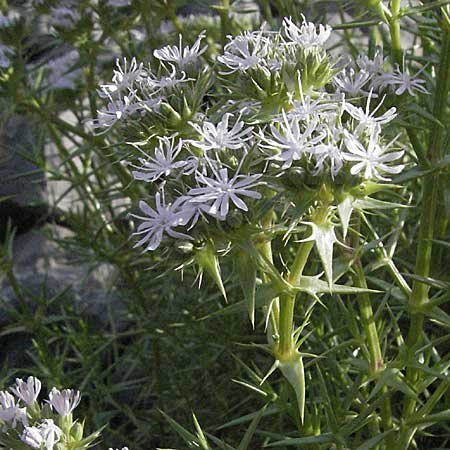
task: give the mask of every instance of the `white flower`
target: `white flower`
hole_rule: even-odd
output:
[[[80,401],[81,397],[80,392],[76,390],[66,389],[60,391],[54,387],[49,394],[49,401],[47,401],[54,410],[60,415],[64,417],[70,414],[78,405]]]
[[[417,91],[418,92],[429,94],[429,92],[422,84],[426,83],[426,81],[416,77],[425,69],[423,68],[416,74],[412,77],[407,71],[401,72],[397,63],[393,72],[381,74],[378,81],[381,86],[393,86],[395,90],[395,95],[402,95],[406,90],[411,96],[415,96]]]
[[[41,384],[40,380],[35,377],[29,376],[26,383],[21,379],[16,378],[16,386],[9,388],[16,396],[29,406],[32,406],[36,401],[41,389]]]
[[[40,423],[39,428],[40,432],[45,443],[46,450],[53,450],[56,443],[60,440],[63,433],[61,429],[56,425],[52,419],[45,419]]]
[[[39,428],[35,426],[31,426],[33,427],[25,427],[20,438],[24,443],[31,447],[36,449],[40,449],[42,444],[43,442],[44,444],[44,439]]]
[[[168,45],[160,49],[154,50],[153,55],[160,60],[170,62],[177,64],[180,68],[184,68],[184,67],[198,59],[198,57],[204,53],[207,49],[207,45],[200,49],[200,45],[201,41],[205,36],[205,34],[203,31],[198,37],[195,43],[190,47],[188,46],[182,47],[182,34],[179,35],[179,46],[172,46]]]
[[[404,165],[388,166],[386,163],[396,160],[404,154],[404,151],[392,152],[388,153],[390,146],[395,142],[396,138],[385,146],[380,145],[378,141],[379,139],[380,129],[378,126],[371,131],[367,145],[363,145],[358,138],[349,133],[344,141],[347,149],[350,153],[343,153],[344,159],[355,163],[350,170],[351,175],[355,175],[363,172],[364,179],[373,179],[390,180],[382,177],[381,173],[397,174],[403,170]]]
[[[375,127],[383,125],[390,122],[397,116],[395,107],[391,108],[382,115],[375,118],[375,114],[382,105],[384,98],[383,98],[374,110],[370,112],[370,105],[372,94],[372,89],[368,96],[365,110],[361,109],[363,108],[356,107],[349,103],[344,103],[344,108],[352,117],[358,121],[358,124],[355,131],[357,134],[365,130],[371,131]]]
[[[330,36],[332,28],[328,25],[324,26],[320,23],[318,32],[315,23],[305,21],[307,20],[305,18],[302,14],[303,20],[302,26],[299,28],[292,22],[291,18],[284,18],[283,27],[287,38],[293,43],[297,44],[305,50],[309,50],[322,48]]]
[[[106,132],[117,122],[131,115],[143,107],[143,105],[136,103],[136,91],[130,91],[128,95],[114,99],[108,94],[109,102],[106,110],[97,110],[98,118],[92,121],[94,128],[106,128]]]
[[[359,55],[356,61],[356,63],[361,70],[371,75],[378,74],[382,72],[384,67],[385,61],[382,51],[378,48],[372,60],[366,55]]]
[[[202,204],[202,208],[204,211],[220,220],[224,220],[229,212],[229,201],[231,200],[235,206],[244,211],[248,211],[246,204],[237,195],[260,199],[262,194],[249,189],[260,184],[257,180],[261,177],[261,174],[248,175],[239,175],[239,168],[231,179],[228,178],[228,171],[225,167],[217,171],[211,167],[216,178],[211,178],[199,173],[196,178],[199,184],[204,184],[206,187],[199,187],[191,189],[187,194],[193,198],[189,202]]]
[[[333,124],[326,125],[326,142],[322,142],[316,147],[312,151],[316,160],[315,175],[323,172],[325,161],[329,161],[332,179],[335,178],[344,165],[343,154],[341,146],[343,131],[341,127],[336,126]]]
[[[160,78],[155,77],[150,73],[148,73],[148,78],[146,79],[146,83],[148,87],[156,91],[167,90],[173,89],[177,85],[184,82],[191,81],[193,80],[186,77],[185,72],[181,72],[181,78],[177,78],[176,68],[172,65],[172,72],[167,75]]]
[[[301,131],[300,122],[294,118],[290,120],[283,110],[283,122],[279,122],[279,127],[274,124],[269,125],[272,134],[272,138],[261,135],[262,140],[267,143],[263,146],[268,148],[277,150],[281,149],[281,152],[269,158],[269,159],[282,162],[282,169],[287,169],[292,166],[293,161],[301,159],[304,153],[309,153],[325,136],[325,132],[321,131],[317,136],[313,137],[312,135],[318,124],[317,119],[310,122],[304,131]]]
[[[243,121],[237,120],[231,129],[229,129],[229,119],[234,116],[230,113],[226,113],[216,127],[213,123],[206,121],[204,122],[202,127],[196,123],[189,122],[192,127],[200,134],[203,139],[200,141],[193,140],[188,142],[205,151],[213,150],[230,149],[235,150],[244,147],[246,141],[251,140],[253,127],[244,128],[245,125]]]
[[[228,72],[220,72],[223,74],[229,74],[239,70],[244,72],[261,64],[268,51],[268,41],[263,37],[262,32],[247,32],[242,35],[237,36],[224,46],[224,55],[218,57],[218,61],[226,66],[231,70]]]
[[[350,68],[349,70],[345,69],[338,75],[334,77],[333,82],[336,86],[340,92],[348,93],[352,97],[357,97],[363,95],[363,96],[367,95],[367,91],[364,91],[363,88],[367,83],[371,76],[368,72],[361,70],[356,73],[354,69]]]
[[[123,58],[122,65],[118,57],[116,61],[117,70],[113,70],[112,83],[100,85],[101,89],[98,93],[102,97],[107,97],[109,93],[128,91],[133,89],[135,82],[140,82],[145,77],[146,73],[142,62],[138,65],[135,57],[133,57],[129,65],[126,58]]]
[[[0,44],[0,68],[8,68],[11,64],[11,62],[9,58],[15,53],[13,49],[3,44]]]
[[[10,424],[11,428],[15,428],[18,422],[21,422],[24,426],[28,425],[27,415],[26,412],[26,408],[19,408],[16,404],[15,398],[9,393],[4,391],[0,391],[0,420]]]
[[[152,209],[144,200],[139,201],[139,208],[148,216],[142,216],[131,214],[131,216],[144,221],[138,227],[134,235],[145,235],[133,246],[136,247],[146,244],[144,252],[154,250],[160,245],[164,233],[174,238],[192,240],[190,236],[173,230],[174,227],[186,225],[192,217],[194,213],[193,207],[185,206],[185,198],[179,198],[173,203],[165,204],[164,196],[161,203],[161,195],[158,191],[155,196],[156,210]]]
[[[324,166],[325,161],[329,159],[330,165],[330,169],[332,178],[334,179],[342,168],[343,166],[343,155],[341,149],[334,143],[329,143],[325,144],[320,144],[316,149],[316,164],[315,168],[316,170],[315,175],[322,173]]]
[[[155,149],[155,158],[147,155],[147,159],[138,158],[142,165],[142,167],[132,166],[139,170],[132,171],[134,179],[149,182],[153,182],[164,176],[168,176],[175,170],[184,167],[189,163],[186,161],[181,161],[175,162],[176,158],[182,149],[183,143],[181,138],[175,148],[175,140],[173,137],[170,139],[166,137],[160,138],[158,136],[159,144]],[[139,147],[140,143],[130,143],[136,148],[137,148],[144,153]]]
[[[304,121],[309,122],[312,118],[316,117],[322,113],[327,113],[331,111],[335,111],[337,109],[335,104],[323,100],[325,95],[321,94],[316,99],[312,100],[310,96],[301,95],[301,101],[296,100],[291,98],[290,101],[293,106],[293,108],[287,112],[287,116],[291,119],[303,120]]]

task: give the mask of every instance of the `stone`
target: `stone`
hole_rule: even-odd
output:
[[[39,156],[39,149],[37,144],[36,129],[33,119],[23,116],[13,115],[8,118],[2,117],[0,131],[0,239],[3,240],[8,223],[17,228],[20,233],[31,228],[44,218],[47,212],[45,174],[33,161]]]

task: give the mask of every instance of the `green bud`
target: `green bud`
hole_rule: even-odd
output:
[[[162,113],[166,115],[168,122],[169,125],[175,127],[179,125],[182,121],[182,118],[180,114],[169,104],[165,102],[164,102],[160,105]]]
[[[74,439],[75,442],[78,442],[82,440],[83,439],[83,435],[84,429],[83,424],[76,422],[73,426],[71,430],[71,435]]]
[[[331,205],[334,199],[334,196],[332,192],[329,187],[325,184],[322,184],[322,185],[319,192],[319,198],[322,202],[325,205]]]

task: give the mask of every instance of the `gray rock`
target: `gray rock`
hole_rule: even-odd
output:
[[[76,314],[82,315],[85,319],[95,321],[99,326],[107,328],[113,319],[115,329],[121,329],[125,326],[126,308],[123,296],[114,287],[115,273],[114,268],[106,263],[92,268],[87,264],[80,264],[70,253],[59,248],[52,238],[62,239],[71,237],[71,232],[61,227],[54,225],[48,225],[44,228],[32,230],[21,235],[16,236],[14,244],[14,273],[19,284],[23,289],[31,310],[36,307],[36,301],[45,291],[45,298],[49,299],[56,296],[67,289],[64,295],[50,306],[50,312],[59,313],[61,305],[57,303],[69,301]],[[5,280],[0,285],[0,299],[9,306],[18,306],[18,300],[11,286]],[[8,318],[0,304],[0,326],[7,326]]]
[[[45,175],[33,161],[38,155],[38,151],[35,127],[32,118],[13,115],[7,118],[3,117],[0,128],[0,239],[4,233],[8,222],[9,221],[21,231],[29,229],[45,216],[47,209],[45,188],[46,189]]]

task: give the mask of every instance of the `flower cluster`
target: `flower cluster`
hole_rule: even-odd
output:
[[[396,62],[392,71],[384,69],[389,65],[379,48],[372,59],[366,55],[360,55],[357,59],[355,64],[347,67],[334,79],[334,83],[338,91],[354,96],[368,96],[370,91],[378,95],[392,92],[396,95],[401,95],[406,92],[410,95],[414,96],[418,93],[429,94],[424,85],[426,81],[418,77],[424,69],[419,70],[415,75],[411,75],[406,68],[403,72]],[[405,60],[402,65],[405,67]]]
[[[78,405],[81,397],[79,391],[68,389],[59,390],[53,386],[45,403],[39,403],[38,399],[41,389],[40,379],[30,376],[27,380],[17,379],[15,384],[7,391],[0,391],[0,445],[4,448],[25,448],[44,450],[65,450],[82,447],[84,449],[90,448],[92,443],[100,436],[98,432],[83,438],[83,424],[73,420],[72,413]]]
[[[109,100],[108,109],[100,111],[94,123],[96,129],[108,130],[119,121],[127,126],[119,128],[139,155],[129,163],[135,181],[148,183],[153,200],[144,199],[139,202],[141,213],[130,215],[140,221],[135,233],[139,238],[136,245],[150,251],[158,248],[165,237],[194,242],[198,237],[213,234],[237,212],[250,223],[258,215],[259,207],[276,193],[277,205],[283,199],[289,204],[288,190],[326,186],[328,190],[343,192],[368,181],[389,180],[390,175],[399,173],[405,166],[399,162],[405,151],[396,148],[397,137],[386,138],[385,129],[398,116],[395,107],[386,107],[383,89],[395,84],[394,80],[403,75],[397,70],[391,73],[383,72],[386,62],[379,52],[373,59],[361,56],[354,67],[340,69],[324,47],[332,28],[307,22],[305,18],[299,27],[287,17],[278,32],[265,31],[247,32],[231,39],[218,58],[217,74],[205,89],[203,74],[215,71],[201,57],[207,48],[201,48],[202,32],[191,47],[183,47],[181,35],[178,46],[167,46],[153,51],[156,65],[153,72],[134,60],[118,62],[111,83],[100,85],[99,95]],[[151,130],[148,139],[136,141],[127,132],[130,123],[136,128]],[[204,100],[210,89],[223,93],[221,99],[212,103]],[[422,82],[414,77],[413,90]],[[191,96],[192,92],[201,92],[201,98]],[[193,63],[196,70],[188,70]]]

